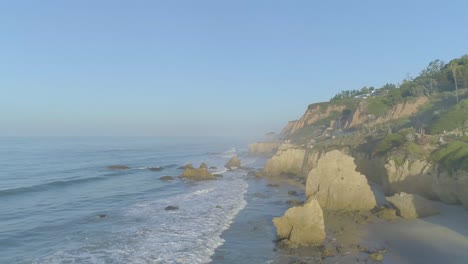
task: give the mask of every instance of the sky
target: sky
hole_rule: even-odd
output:
[[[78,1],[44,0],[0,0],[0,136],[251,136],[279,130],[290,120],[298,119],[310,103],[325,101],[340,91],[368,86],[379,87],[388,82],[397,83],[408,76],[415,76],[434,59],[449,60],[468,53],[468,1],[367,1],[308,1],[241,0],[223,1],[187,0],[155,1],[83,0]]]

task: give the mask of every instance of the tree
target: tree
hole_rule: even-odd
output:
[[[455,62],[451,62],[453,63],[450,63],[450,68],[452,72],[455,84],[456,95],[456,99],[457,103],[459,102],[458,91],[458,87],[456,74],[458,66],[459,65]]]

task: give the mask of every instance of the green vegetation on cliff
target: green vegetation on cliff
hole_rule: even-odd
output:
[[[449,131],[457,129],[463,129],[464,127],[468,127],[468,99],[466,99],[461,101],[448,111],[442,113],[436,117],[434,122],[429,126],[429,132],[432,134],[437,134],[442,133],[445,131]]]
[[[460,169],[468,171],[468,137],[464,137],[459,140],[456,140],[445,145],[439,149],[435,151],[432,155],[432,160],[442,165],[445,169],[452,170],[456,170]]]

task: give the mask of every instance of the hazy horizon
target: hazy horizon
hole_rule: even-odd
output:
[[[53,1],[7,1],[0,3],[0,84],[2,94],[0,101],[0,136],[227,136],[258,137],[269,131],[278,131],[290,120],[296,119],[305,111],[308,104],[327,100],[340,91],[368,86],[379,87],[389,82],[398,84],[404,77],[417,75],[431,60],[440,59],[446,61],[467,53],[468,2],[454,1],[449,4],[433,1],[394,1],[387,3],[368,1],[358,2],[336,1],[332,3],[304,1],[291,2],[281,1],[169,1],[106,1],[57,2]]]

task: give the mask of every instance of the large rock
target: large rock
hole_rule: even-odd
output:
[[[273,222],[276,228],[277,232],[279,238],[288,240],[292,243],[300,246],[317,245],[322,243],[326,236],[324,226],[323,212],[317,200],[315,199],[310,199],[302,206],[298,206],[288,209],[282,217],[273,218]]]
[[[434,174],[432,185],[432,187],[438,198],[442,201],[446,203],[455,204],[462,204],[467,211],[468,209],[468,172],[460,170],[456,171],[450,172],[439,170],[436,168],[433,170],[438,172]]]
[[[279,144],[280,143],[274,142],[256,142],[258,143],[249,144],[248,148],[249,150],[249,154],[252,155],[257,155],[268,156],[272,155],[277,151]]]
[[[324,154],[319,160],[316,167],[309,172],[306,185],[306,193],[307,197],[315,196],[323,209],[352,211],[363,210],[372,210],[376,205],[376,200],[374,194],[371,189],[365,176],[356,171],[356,166],[353,158],[337,150],[333,150]]]
[[[440,213],[434,203],[418,195],[414,194],[399,193],[391,197],[386,197],[387,201],[391,203],[397,210],[397,214],[404,218],[409,219],[421,218],[430,216],[435,215]]]
[[[229,169],[234,169],[239,168],[241,167],[241,163],[239,159],[238,160],[237,156],[232,157],[226,164],[225,167]]]
[[[182,175],[180,175],[181,178],[185,178],[193,180],[215,180],[216,178],[216,176],[215,176],[208,171],[208,169],[204,168],[186,168]]]
[[[264,172],[268,175],[274,176],[287,175],[306,175],[309,170],[316,165],[320,153],[311,151],[307,152],[305,148],[290,144],[282,144],[279,148],[276,154],[267,161],[264,168]]]

